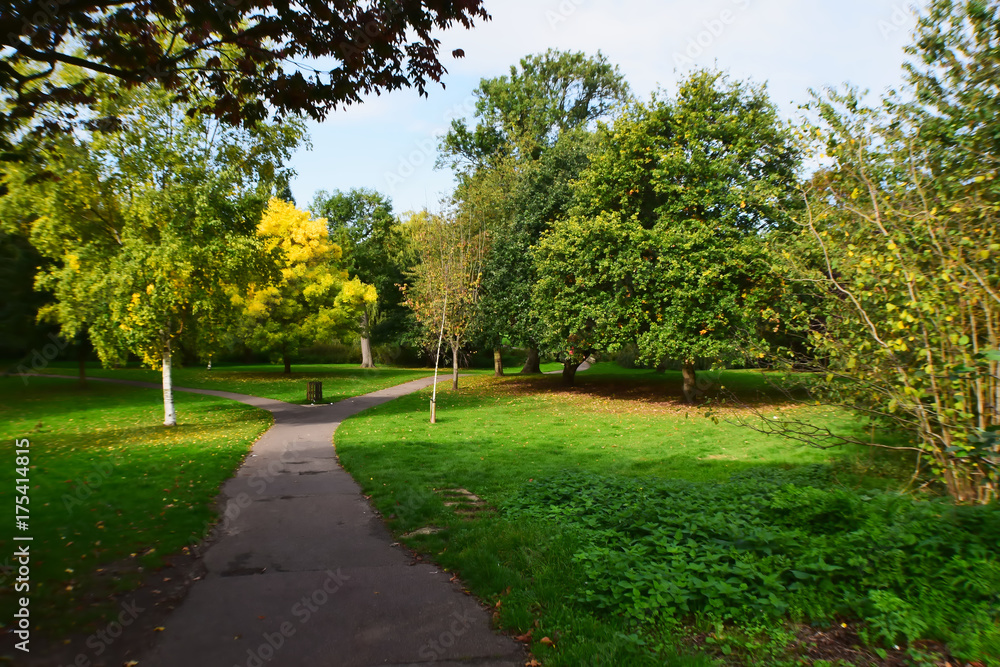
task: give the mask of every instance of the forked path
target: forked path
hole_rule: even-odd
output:
[[[219,535],[204,554],[207,576],[193,584],[182,604],[168,617],[154,647],[137,661],[140,667],[355,667],[406,665],[520,667],[526,663],[520,643],[492,632],[489,613],[438,568],[428,564],[413,564],[409,554],[397,545],[352,478],[339,465],[331,439],[341,421],[361,411],[431,385],[431,377],[327,405],[303,406],[227,392],[197,389],[182,390],[227,398],[266,409],[274,415],[275,423],[257,442],[242,466],[221,490],[227,512],[220,518]]]

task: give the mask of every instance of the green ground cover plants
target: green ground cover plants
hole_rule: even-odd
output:
[[[142,570],[159,566],[163,558],[199,541],[206,535],[214,518],[213,501],[221,484],[231,476],[253,443],[272,423],[270,413],[220,398],[182,393],[175,395],[181,417],[176,428],[162,428],[161,392],[95,381],[82,391],[72,379],[32,378],[26,386],[18,377],[1,377],[0,382],[0,431],[3,459],[8,462],[0,497],[10,501],[14,494],[14,440],[30,440],[29,534],[31,541],[31,609],[33,626],[43,638],[62,636],[68,631],[83,629],[117,607],[107,596],[133,588],[142,579]],[[11,618],[13,601],[10,571],[5,569],[1,597],[5,620]],[[2,558],[9,558],[14,549],[5,536]]]
[[[899,494],[914,466],[911,458],[857,449],[816,450],[727,423],[727,407],[718,408],[719,424],[680,404],[680,373],[657,374],[601,364],[579,377],[576,389],[562,389],[557,378],[476,379],[460,393],[439,393],[438,424],[428,425],[425,394],[408,396],[348,420],[335,435],[338,454],[404,542],[459,574],[473,592],[496,606],[495,619],[504,628],[531,641],[534,654],[546,665],[608,664],[809,664],[814,661],[803,628],[846,628],[862,657],[915,662],[935,652],[995,665],[1000,658],[1000,558],[1000,512],[997,507],[956,507],[940,498]],[[756,394],[765,386],[756,372],[732,370],[714,378],[766,414],[789,415],[840,430],[865,430],[830,408],[798,406]],[[456,511],[441,490],[463,488],[483,499],[488,509]],[[429,535],[409,535],[427,526],[444,529]]]

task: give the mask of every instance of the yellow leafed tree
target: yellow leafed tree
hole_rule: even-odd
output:
[[[257,228],[257,233],[273,257],[281,276],[278,282],[265,285],[252,285],[247,294],[234,297],[243,303],[247,317],[249,343],[256,349],[270,352],[282,359],[285,373],[291,373],[291,358],[301,346],[342,335],[353,330],[365,306],[375,302],[377,297],[375,287],[350,278],[341,265],[342,249],[330,240],[326,221],[277,198],[271,198]]]

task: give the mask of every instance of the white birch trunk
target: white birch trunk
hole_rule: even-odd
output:
[[[371,343],[369,327],[369,317],[367,312],[362,315],[361,326],[361,341],[362,361],[361,368],[367,369],[371,369],[375,368],[371,348]]]
[[[457,336],[452,344],[453,360],[453,380],[452,387],[453,391],[457,391],[459,387],[458,381],[459,367],[459,357],[458,359],[460,341]]]
[[[176,420],[173,400],[172,385],[171,347],[169,337],[164,347],[162,355],[162,379],[164,410],[164,426],[176,426]]]

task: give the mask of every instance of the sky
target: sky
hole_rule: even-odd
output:
[[[426,98],[409,89],[367,98],[364,103],[334,112],[321,123],[308,124],[312,149],[299,148],[289,164],[297,173],[290,186],[298,205],[307,207],[318,190],[376,189],[392,199],[396,213],[435,207],[451,190],[455,179],[449,169],[434,169],[438,140],[454,117],[472,118],[474,99],[471,95],[481,79],[502,76],[524,56],[555,49],[593,54],[599,51],[618,67],[637,97],[647,99],[654,90],[676,91],[676,82],[693,68],[715,67],[738,79],[766,84],[772,99],[786,119],[799,118],[799,106],[809,100],[809,90],[850,83],[876,96],[901,84],[901,68],[916,20],[908,0],[698,0],[484,0],[492,21],[480,22],[471,30],[455,29],[440,33],[442,61],[448,70],[443,80],[445,88],[432,84]],[[465,58],[452,58],[452,49],[463,48]]]

